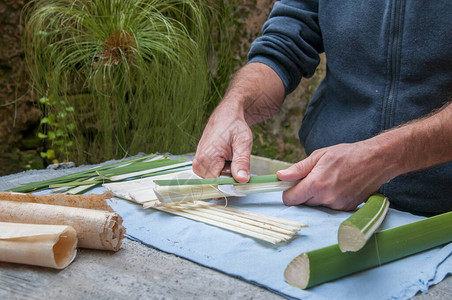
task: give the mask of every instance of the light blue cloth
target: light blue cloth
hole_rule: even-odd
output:
[[[337,280],[323,284],[307,290],[301,290],[291,286],[285,282],[283,275],[285,268],[295,257],[304,252],[337,243],[337,229],[340,223],[351,214],[322,208],[296,207],[286,207],[282,204],[281,193],[252,194],[243,198],[229,199],[228,206],[247,210],[271,216],[286,218],[309,224],[309,228],[303,228],[294,240],[276,246],[205,224],[150,209],[145,210],[139,205],[119,199],[112,206],[122,217],[129,237],[150,246],[185,258],[205,266],[269,289],[276,293],[289,298],[318,299],[389,299],[405,299],[413,296],[419,291],[427,291],[428,287],[441,281],[447,274],[452,272],[452,244],[440,247]],[[391,209],[382,228],[390,228],[419,220],[423,218]],[[105,189],[99,188],[91,192],[101,193]]]

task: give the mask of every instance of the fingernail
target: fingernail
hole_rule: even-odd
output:
[[[282,175],[286,175],[289,174],[289,171],[286,169],[277,171],[278,173]]]
[[[248,178],[248,173],[244,170],[239,170],[237,174],[238,176],[239,177],[244,178]]]

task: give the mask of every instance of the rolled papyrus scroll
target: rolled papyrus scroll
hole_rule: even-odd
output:
[[[70,226],[52,225],[24,224],[0,222],[0,261],[33,265],[62,269],[69,265],[74,259],[76,255],[77,238],[75,229]]]
[[[0,200],[0,222],[9,222],[35,224],[64,225],[72,226],[76,230],[78,239],[78,246],[82,248],[86,248],[117,251],[120,247],[125,233],[125,229],[122,225],[122,218],[116,213],[107,211],[81,208],[55,205]]]
[[[40,195],[20,193],[4,192],[0,192],[0,200],[4,200],[20,202],[24,202],[46,204],[65,206],[85,208],[88,209],[104,210],[107,211],[114,212],[112,208],[107,204],[106,199],[111,199],[114,195],[110,192],[106,192],[102,194],[71,195],[62,194],[58,194]]]

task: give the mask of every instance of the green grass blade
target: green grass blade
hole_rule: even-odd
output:
[[[65,183],[60,183],[52,184],[48,186],[50,189],[64,187],[74,187],[86,185],[98,184],[103,183],[103,181],[97,180],[92,180],[88,181],[76,181]]]
[[[167,159],[155,160],[157,161],[142,162],[136,163],[122,167],[120,167],[103,171],[98,171],[97,173],[104,178],[109,178],[115,176],[136,172],[147,170],[150,170],[161,167],[168,166],[184,162],[187,160],[183,158],[179,159],[171,159],[165,158]]]
[[[135,158],[127,159],[117,162],[100,166],[86,170],[75,173],[70,174],[59,177],[41,181],[24,184],[12,189],[7,190],[13,192],[20,192],[25,193],[47,189],[50,185],[59,184],[65,184],[76,181],[82,181],[95,176],[99,176],[97,172],[106,170],[114,168],[133,163],[137,163],[157,156],[155,153]]]

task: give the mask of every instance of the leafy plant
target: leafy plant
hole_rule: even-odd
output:
[[[45,152],[40,153],[41,157],[53,163],[57,163],[61,161],[68,161],[68,156],[73,143],[69,138],[71,133],[75,127],[74,123],[65,122],[68,119],[73,119],[72,113],[74,112],[74,108],[72,106],[68,106],[62,99],[59,104],[64,107],[64,111],[61,111],[57,114],[51,113],[54,101],[43,96],[39,101],[46,116],[43,117],[40,122],[42,129],[38,134],[38,137],[48,144]]]
[[[44,121],[48,129],[44,137],[57,143],[57,135],[65,140],[62,144],[67,145],[71,140],[73,146],[66,148],[63,153],[70,152],[71,159],[77,162],[91,163],[141,152],[163,152],[182,153],[194,150],[209,111],[219,100],[234,67],[224,62],[231,59],[227,38],[234,34],[231,28],[233,1],[225,1],[218,5],[215,1],[205,2],[190,0],[78,0],[32,0],[25,9],[25,39],[26,59],[34,86],[40,96],[50,99],[59,99],[46,106]],[[67,108],[74,108],[69,117]],[[221,41],[214,46],[213,40]],[[220,54],[211,54],[220,49]]]

